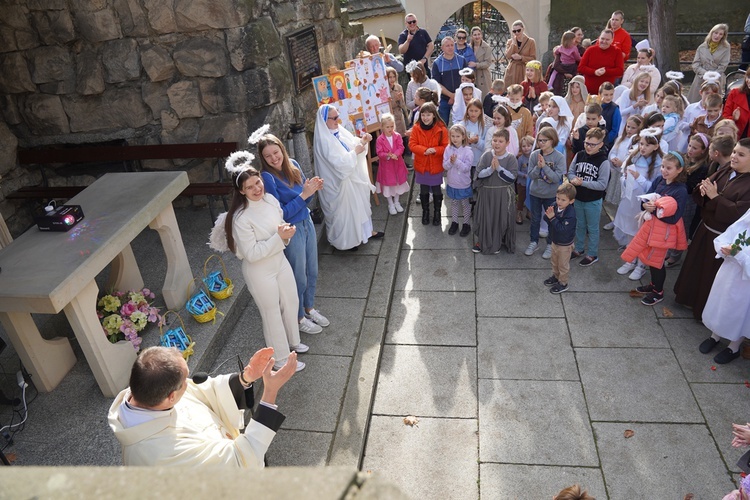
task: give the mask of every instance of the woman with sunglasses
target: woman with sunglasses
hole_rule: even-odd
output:
[[[524,32],[525,27],[522,21],[518,20],[512,24],[512,37],[508,40],[507,44],[505,57],[508,61],[508,66],[505,73],[504,80],[507,88],[514,84],[521,84],[525,78],[525,67],[528,62],[537,59],[536,54],[536,47],[535,40],[527,36]]]

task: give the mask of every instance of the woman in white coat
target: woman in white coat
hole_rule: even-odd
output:
[[[383,237],[384,233],[373,231],[371,215],[370,194],[375,191],[375,186],[371,184],[367,168],[366,152],[371,136],[366,132],[362,138],[357,138],[344,128],[339,126],[339,111],[332,105],[324,105],[319,108],[316,117],[314,144],[315,170],[318,176],[324,180],[326,186],[318,192],[319,200],[325,217],[326,233],[329,242],[335,249],[354,251],[361,244],[367,243],[370,238],[377,239]]]
[[[291,351],[299,353],[307,352],[310,348],[300,342],[297,316],[299,303],[295,279],[292,269],[284,254],[284,249],[295,232],[295,227],[284,222],[282,210],[277,199],[266,193],[260,173],[249,165],[254,156],[244,150],[233,154],[227,161],[228,169],[234,168],[233,175],[234,194],[231,206],[223,222],[227,246],[242,262],[243,277],[261,315],[266,346],[273,347],[277,370],[284,365]],[[297,361],[297,371],[304,369],[305,363]],[[217,225],[223,223],[219,218]],[[212,233],[212,248],[214,238]]]
[[[727,24],[716,24],[706,37],[704,42],[697,49],[692,64],[692,68],[695,72],[695,76],[689,92],[687,98],[691,104],[700,100],[700,88],[703,81],[703,75],[709,71],[715,71],[721,74],[720,88],[724,89],[725,81],[725,77],[724,73],[730,61],[730,46],[727,40],[728,28]]]

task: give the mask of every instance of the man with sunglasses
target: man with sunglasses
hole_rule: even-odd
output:
[[[430,79],[431,75],[428,62],[434,48],[434,44],[430,36],[427,31],[418,27],[416,16],[412,12],[405,16],[406,29],[399,35],[398,42],[398,47],[399,53],[403,54],[403,63],[405,67],[413,60],[424,63],[428,78]]]

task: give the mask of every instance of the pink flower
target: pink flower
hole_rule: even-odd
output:
[[[146,297],[153,299],[155,298],[155,294],[149,289],[147,288],[145,288],[141,291],[145,298]]]
[[[126,302],[121,308],[120,312],[122,317],[128,317],[132,315],[136,310],[136,305],[131,302]]]

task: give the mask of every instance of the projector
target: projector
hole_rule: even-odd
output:
[[[83,211],[79,205],[63,205],[59,207],[54,207],[47,204],[44,215],[35,216],[35,221],[40,231],[51,231],[66,232],[73,227],[84,218]]]

